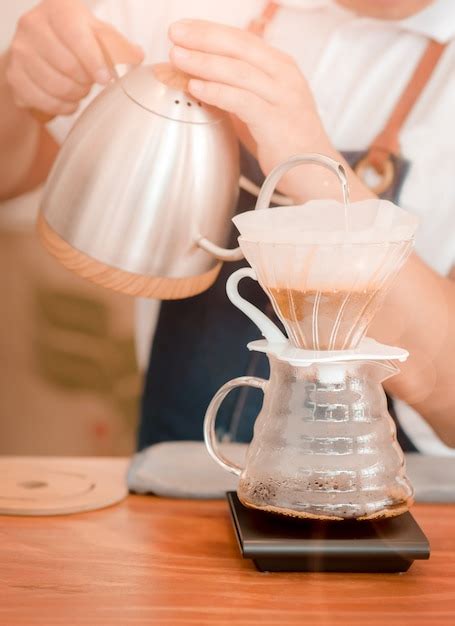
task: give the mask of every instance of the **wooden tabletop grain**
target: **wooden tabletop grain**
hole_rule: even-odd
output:
[[[163,625],[266,626],[309,625],[364,626],[455,625],[455,505],[416,505],[412,511],[430,540],[432,549],[430,561],[416,562],[405,574],[274,574],[257,572],[251,563],[240,558],[229,518],[227,503],[223,501],[181,501],[153,497],[131,496],[122,503],[100,511],[69,516],[36,518],[0,517],[0,625],[5,626],[106,626]]]

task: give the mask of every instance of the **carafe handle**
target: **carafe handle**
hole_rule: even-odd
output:
[[[259,309],[240,295],[238,289],[238,284],[243,278],[248,277],[254,280],[258,280],[255,272],[251,267],[242,268],[234,272],[228,279],[226,285],[226,291],[228,296],[232,303],[254,322],[268,342],[272,344],[288,342],[287,338],[273,322]]]
[[[309,153],[307,154],[297,155],[293,156],[276,166],[269,174],[266,178],[262,186],[256,202],[255,210],[269,208],[276,186],[283,175],[296,166],[304,164],[315,164],[324,167],[336,175],[340,183],[343,194],[343,201],[349,202],[347,179],[345,170],[342,164],[335,160],[322,154],[316,153]],[[197,241],[198,246],[219,260],[224,261],[237,261],[245,258],[240,247],[233,249],[226,249],[216,245],[204,237],[200,237]]]
[[[238,476],[242,473],[243,468],[227,459],[220,451],[216,434],[215,424],[218,411],[221,405],[228,393],[238,387],[247,386],[260,389],[264,392],[268,381],[259,377],[244,376],[232,380],[223,385],[217,392],[212,399],[207,409],[204,420],[204,438],[206,447],[213,460],[225,470]]]

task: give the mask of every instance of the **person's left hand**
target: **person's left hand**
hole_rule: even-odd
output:
[[[196,78],[189,81],[189,91],[195,98],[228,111],[246,124],[257,146],[257,156],[263,172],[267,174],[276,164],[294,154],[305,152],[328,152],[330,143],[326,135],[307,82],[293,59],[286,54],[272,47],[255,35],[237,28],[205,21],[193,20],[182,20],[171,25],[169,33],[174,46],[170,54],[172,64]]]

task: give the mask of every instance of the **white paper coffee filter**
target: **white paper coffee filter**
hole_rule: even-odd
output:
[[[303,205],[271,208],[245,212],[232,218],[243,240],[255,242],[300,245],[306,244],[327,245],[358,243],[370,243],[401,242],[413,238],[418,225],[418,217],[385,200],[372,199],[351,203],[346,208],[342,203],[332,200],[312,200]]]
[[[412,249],[412,240],[400,243],[368,244],[304,245],[280,244],[248,241],[240,237],[239,244],[248,262],[255,270],[260,283],[264,286],[304,290],[340,291],[344,290],[359,291],[366,289],[380,289],[391,280],[401,267]]]

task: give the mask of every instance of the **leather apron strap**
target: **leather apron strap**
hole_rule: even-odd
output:
[[[263,38],[265,30],[268,25],[272,20],[280,7],[279,3],[275,2],[267,2],[264,7],[260,15],[255,18],[251,20],[247,27],[247,30],[259,36]]]
[[[381,178],[377,184],[371,187],[372,191],[379,195],[388,189],[393,182],[395,174],[394,169],[394,162],[391,156],[400,156],[399,134],[404,123],[412,110],[414,105],[430,79],[435,68],[445,48],[445,44],[430,40],[420,60],[388,120],[385,126],[373,141],[365,157],[360,160],[355,167],[356,172],[363,181],[365,172],[369,168],[373,168]]]
[[[402,127],[416,102],[430,79],[435,68],[446,46],[433,40],[430,40],[419,62],[391,114],[385,126],[373,141],[366,155],[358,161],[354,168],[358,176],[365,182],[364,175],[369,168],[373,168],[380,177],[379,183],[369,187],[379,196],[388,190],[395,180],[395,161],[392,156],[398,157],[400,153],[399,136]],[[250,22],[247,29],[261,37],[263,36],[266,28],[273,19],[280,6],[280,2],[266,2],[261,14]]]

